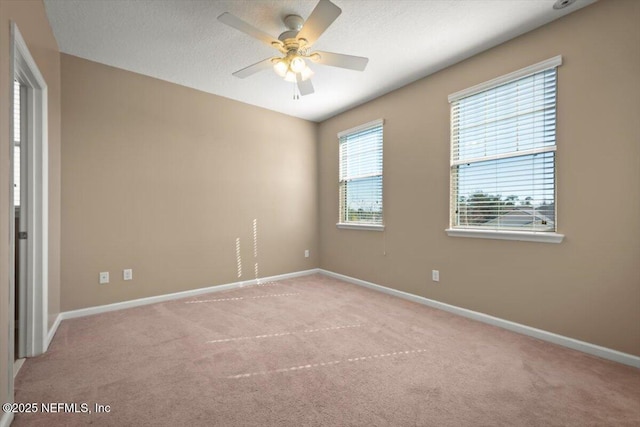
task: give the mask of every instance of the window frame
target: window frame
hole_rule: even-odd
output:
[[[449,227],[445,230],[448,236],[455,237],[485,238],[490,239],[527,241],[549,243],[559,243],[563,241],[564,235],[557,232],[557,220],[555,231],[541,231],[529,230],[525,231],[504,229],[491,229],[460,227],[454,225],[454,204],[454,172],[453,155],[451,161],[449,170],[450,182],[449,212]],[[554,68],[559,68],[562,63],[562,56],[560,55],[532,65],[449,95],[448,100],[451,106],[458,100],[504,85],[539,72]],[[554,185],[556,189],[554,193],[554,205],[557,210],[557,154],[554,163]],[[451,114],[450,119],[451,132],[450,139],[450,150],[453,150],[454,143],[453,130],[453,117]],[[552,151],[556,152],[555,146]]]
[[[377,119],[343,131],[337,133],[338,139],[338,214],[339,218],[336,224],[337,228],[342,229],[364,230],[375,231],[384,231],[385,227],[384,222],[384,182],[384,171],[383,167],[384,161],[384,119]],[[342,197],[342,192],[341,188],[343,180],[340,174],[343,159],[340,153],[341,138],[366,131],[376,127],[381,127],[382,137],[383,141],[380,150],[381,150],[382,162],[380,173],[372,176],[380,176],[381,182],[381,223],[375,223],[344,221]]]

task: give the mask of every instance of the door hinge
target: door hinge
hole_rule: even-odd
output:
[[[28,233],[24,231],[22,232],[18,232],[18,238],[19,240],[23,240],[28,238]]]

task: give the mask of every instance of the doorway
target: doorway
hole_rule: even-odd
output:
[[[9,208],[10,243],[9,278],[9,307],[11,311],[9,322],[8,374],[10,395],[12,395],[14,372],[21,365],[15,361],[45,353],[50,340],[48,322],[48,163],[47,86],[15,22],[11,22],[11,74],[10,109],[12,115],[10,119],[11,159],[11,178]]]

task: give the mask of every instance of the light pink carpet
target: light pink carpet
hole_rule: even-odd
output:
[[[47,354],[26,361],[15,383],[17,402],[70,402],[111,405],[111,412],[101,414],[61,413],[16,415],[15,426],[279,426],[640,426],[640,370],[533,339],[320,275],[294,279],[65,321],[61,325]]]

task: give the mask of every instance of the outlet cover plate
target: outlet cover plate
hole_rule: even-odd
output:
[[[99,275],[99,283],[101,284],[105,284],[109,283],[109,272],[100,272]]]

